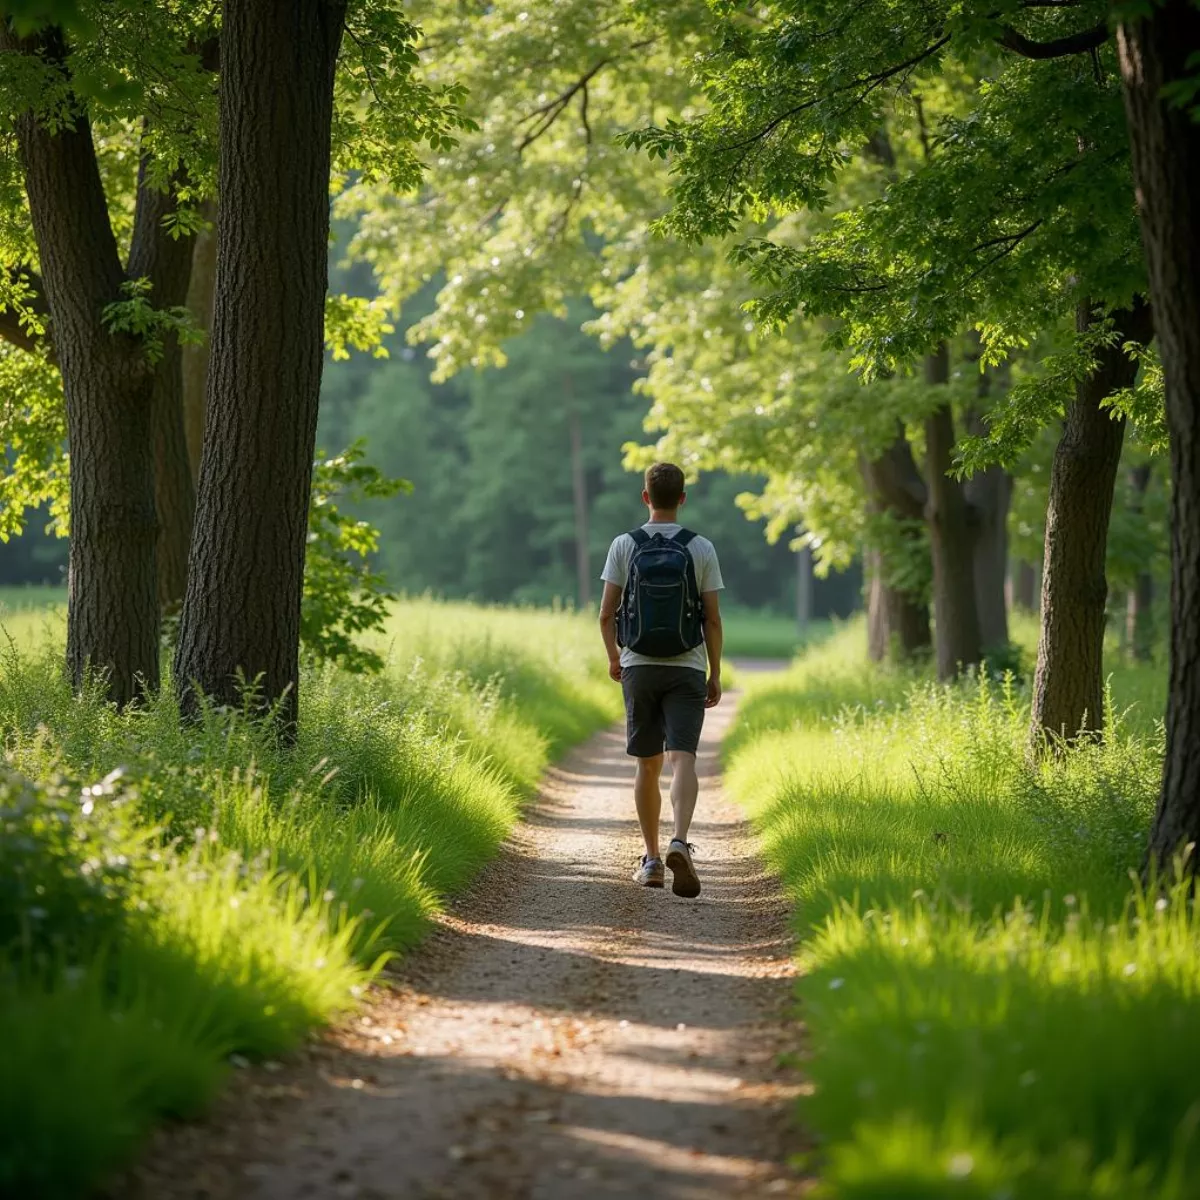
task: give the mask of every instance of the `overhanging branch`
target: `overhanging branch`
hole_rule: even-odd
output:
[[[1048,60],[1093,51],[1109,40],[1110,32],[1108,24],[1102,23],[1088,29],[1046,42],[1039,42],[1028,38],[1012,26],[1003,26],[1000,36],[996,40],[1003,47],[1024,57],[1036,60]]]

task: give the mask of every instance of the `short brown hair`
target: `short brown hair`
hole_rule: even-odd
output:
[[[677,465],[667,462],[656,462],[646,470],[644,478],[645,488],[649,496],[652,508],[663,510],[673,510],[679,506],[685,487],[685,479],[683,471]]]

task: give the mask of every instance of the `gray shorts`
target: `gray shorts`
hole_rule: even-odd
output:
[[[704,720],[707,683],[705,672],[689,667],[644,664],[623,668],[622,685],[625,702],[627,726],[627,754],[639,758],[656,757],[666,749],[696,753]]]

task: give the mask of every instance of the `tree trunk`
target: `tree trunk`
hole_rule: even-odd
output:
[[[1138,574],[1133,587],[1128,590],[1126,601],[1126,623],[1125,632],[1127,649],[1133,661],[1144,662],[1151,660],[1154,644],[1153,610],[1154,592],[1154,578],[1147,570]],[[1129,473],[1130,484],[1134,493],[1134,511],[1140,515],[1144,510],[1144,501],[1152,473],[1152,464],[1148,462],[1132,468]]]
[[[948,403],[938,406],[925,420],[928,500],[925,508],[929,529],[933,572],[934,636],[938,677],[944,680],[954,678],[962,668],[977,665],[983,656],[977,607],[973,539],[962,483],[950,476],[955,435],[953,417]],[[944,343],[925,362],[926,381],[933,387],[945,387],[949,381],[949,350]]]
[[[48,68],[62,74],[68,117],[52,132],[28,112],[18,117],[16,127],[30,210],[66,401],[71,519],[68,591],[67,663],[73,683],[78,689],[89,668],[106,674],[108,696],[121,706],[157,685],[159,672],[154,469],[151,435],[153,379],[138,338],[110,333],[102,320],[105,306],[121,299],[125,278],[109,218],[89,121],[71,93],[66,47],[60,31],[51,28],[29,38],[18,38],[7,23],[0,20],[0,46],[9,51],[40,55]]]
[[[183,346],[182,353],[183,420],[189,460],[193,481],[198,481],[205,422],[205,401],[210,345],[207,335],[202,343]],[[186,305],[197,326],[207,334],[211,332],[216,268],[217,237],[215,223],[217,214],[215,201],[207,201],[201,212],[210,225],[195,235],[189,286],[186,299]]]
[[[1007,647],[1010,642],[1006,593],[1008,566],[1008,540],[1007,521],[1012,495],[1013,477],[1001,467],[995,466],[978,473],[963,485],[973,528],[973,570],[980,637],[983,653]]]
[[[298,711],[299,627],[310,486],[323,352],[323,311],[327,280],[333,79],[346,5],[332,0],[226,0],[221,41],[218,258],[204,437],[192,554],[174,671],[185,711],[194,711],[198,689],[220,703],[240,703],[243,680],[257,682],[256,704],[274,709],[285,729],[294,729]]]
[[[1031,739],[1039,746],[1047,734],[1071,739],[1079,733],[1100,731],[1103,723],[1103,686],[1102,665],[1107,589],[1105,570],[1107,535],[1126,422],[1100,406],[1107,397],[1133,383],[1138,366],[1122,349],[1126,341],[1146,342],[1151,335],[1149,307],[1140,301],[1132,309],[1113,312],[1118,344],[1098,350],[1096,371],[1076,385],[1076,397],[1069,406],[1052,466],[1047,514],[1041,607],[1041,627],[1034,687]],[[1084,301],[1077,312],[1077,329],[1085,332],[1093,320],[1089,303]]]
[[[1035,565],[1025,560],[1019,560],[1016,565],[1016,577],[1014,589],[1014,607],[1027,612],[1035,612],[1037,607],[1037,571]]]
[[[963,484],[973,539],[973,568],[980,637],[984,653],[1005,648],[1009,645],[1007,585],[1008,581],[1008,537],[1007,522],[1013,491],[1013,477],[1001,466],[993,465],[975,474]],[[977,393],[980,404],[968,412],[966,422],[968,432],[975,436],[986,436],[988,426],[981,409],[991,395],[993,372],[986,369],[980,372]]]
[[[157,561],[158,601],[163,610],[174,610],[182,601],[186,585],[187,566],[195,504],[194,486],[188,458],[183,413],[181,346],[173,332],[165,337],[161,358],[154,368],[152,430],[155,465],[155,497],[158,522]],[[139,168],[138,199],[128,270],[129,277],[150,279],[150,302],[157,308],[182,306],[187,298],[194,239],[188,235],[175,238],[165,235],[164,222],[176,209],[176,194],[155,190],[146,184],[147,163],[144,158]]]
[[[864,555],[864,568],[867,579],[868,651],[872,661],[908,661],[927,650],[931,643],[928,605],[888,582],[888,566],[878,548],[868,547]],[[875,459],[860,458],[860,469],[866,490],[869,510],[873,516],[888,515],[906,522],[912,531],[903,535],[913,541],[920,540],[915,523],[923,521],[926,490],[916,466],[903,428],[898,426],[896,437],[890,446]]]
[[[583,459],[582,434],[578,410],[572,405],[569,417],[575,541],[575,551],[577,578],[577,602],[580,610],[587,610],[591,603],[591,572],[589,563],[588,528],[586,481]],[[569,378],[566,387],[569,399],[571,392]]]
[[[802,635],[806,632],[812,620],[813,604],[814,565],[812,547],[806,542],[797,553],[796,606],[796,615],[798,631]]]
[[[1200,42],[1200,12],[1187,0],[1168,0],[1145,18],[1120,26],[1119,45],[1137,198],[1164,375],[1172,474],[1171,515],[1171,645],[1163,786],[1149,841],[1150,863],[1164,863],[1183,846],[1200,840],[1200,329],[1200,129],[1186,109],[1163,95],[1163,86],[1193,79],[1190,57]]]

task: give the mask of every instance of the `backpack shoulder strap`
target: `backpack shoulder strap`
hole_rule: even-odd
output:
[[[651,539],[650,535],[642,528],[638,527],[628,532],[635,544],[635,548],[639,548],[649,543]]]
[[[686,547],[698,535],[694,532],[685,528],[681,528],[680,530],[671,540],[678,545],[682,547]]]

